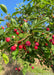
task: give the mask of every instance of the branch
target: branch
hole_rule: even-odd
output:
[[[28,35],[24,38],[18,41],[19,42],[24,41],[27,37],[33,35],[31,34]]]

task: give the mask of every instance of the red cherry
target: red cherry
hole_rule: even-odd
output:
[[[54,37],[52,40],[53,43],[54,39]]]
[[[10,38],[8,36],[6,39],[6,42],[9,42],[10,40]]]
[[[30,41],[26,41],[26,45],[29,46],[31,45]]]
[[[32,69],[34,69],[34,66],[32,66]]]
[[[4,27],[1,28],[4,29]]]
[[[24,46],[23,44],[23,49],[26,50],[25,44]]]
[[[39,46],[39,43],[37,42],[34,44],[37,46]]]
[[[18,45],[19,44],[22,42],[18,41]]]
[[[16,49],[15,45],[14,47],[13,45],[11,48],[11,51],[15,51]]]
[[[28,21],[24,19],[25,23],[26,22]]]
[[[36,41],[33,42],[36,43]]]
[[[24,31],[21,31],[21,33],[24,33]]]
[[[31,66],[31,64],[28,65]]]
[[[53,40],[54,39],[54,35],[52,35]]]
[[[29,53],[29,51],[26,52]]]
[[[17,66],[15,69],[16,70],[18,70]]]
[[[49,42],[52,42],[52,39],[50,39]]]
[[[49,31],[51,29],[47,28],[46,27],[46,31]]]
[[[20,68],[18,68],[18,71],[20,71]]]
[[[19,45],[19,49],[22,49],[23,47],[23,45]]]
[[[14,32],[17,32],[17,29],[14,29]]]
[[[35,49],[38,49],[38,46],[34,46]]]
[[[54,46],[54,41],[52,43]]]
[[[19,35],[19,32],[16,32],[17,35]]]
[[[45,43],[46,46],[49,46],[47,45],[49,44]]]
[[[53,67],[53,65],[50,66]]]

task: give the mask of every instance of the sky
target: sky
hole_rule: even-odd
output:
[[[4,4],[7,8],[8,10],[8,15],[10,13],[11,14],[16,11],[15,10],[14,8],[18,6],[17,5],[15,5],[23,2],[23,0],[0,0],[0,4]],[[3,14],[3,18],[2,16],[3,19],[6,15],[0,8],[0,16],[1,18],[1,13]],[[1,25],[4,26],[6,22],[4,21],[2,21],[2,24],[1,22],[0,27]],[[25,1],[24,3],[25,5],[30,1]],[[48,23],[47,22],[47,24],[48,24]]]
[[[8,10],[8,15],[10,13],[11,14],[16,11],[15,10],[14,8],[18,6],[16,4],[22,3],[24,1],[22,0],[0,0],[0,4],[4,4],[6,6]],[[2,18],[7,15],[0,9],[0,16],[1,18],[1,14],[2,12],[3,16]],[[24,4],[26,5],[28,2],[29,1],[25,1]],[[2,26],[6,23],[2,22],[2,24],[1,22]],[[0,24],[0,26],[1,26],[1,25]]]

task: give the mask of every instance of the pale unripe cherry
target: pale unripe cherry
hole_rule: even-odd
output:
[[[15,37],[16,36],[12,36],[13,40]]]
[[[14,44],[15,47],[17,47],[17,44]]]
[[[54,19],[54,16],[53,17]]]
[[[44,33],[41,34],[44,35]]]

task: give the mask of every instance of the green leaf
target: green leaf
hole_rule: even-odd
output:
[[[7,13],[7,8],[4,4],[0,4],[0,8],[1,8],[3,12]]]
[[[0,35],[1,35],[5,32],[4,31],[2,28],[0,31]]]
[[[23,38],[23,34],[21,32],[19,35],[20,38]]]
[[[18,55],[19,50],[16,50],[12,52],[13,57],[14,56]]]
[[[11,15],[13,16],[19,13],[17,12],[19,11],[15,12]]]
[[[29,68],[28,67],[28,64],[26,63],[23,64],[25,69]]]
[[[6,64],[10,63],[9,62],[9,59],[7,55],[5,54],[2,55],[2,56],[5,63]]]
[[[16,56],[11,57],[13,58],[14,61],[16,58]]]
[[[53,44],[51,49],[54,50],[54,46]]]
[[[11,17],[11,22],[15,24],[16,24],[16,20],[12,18]]]
[[[4,21],[1,17],[0,20],[0,21]]]
[[[4,45],[6,42],[7,41],[2,41],[0,47]]]

